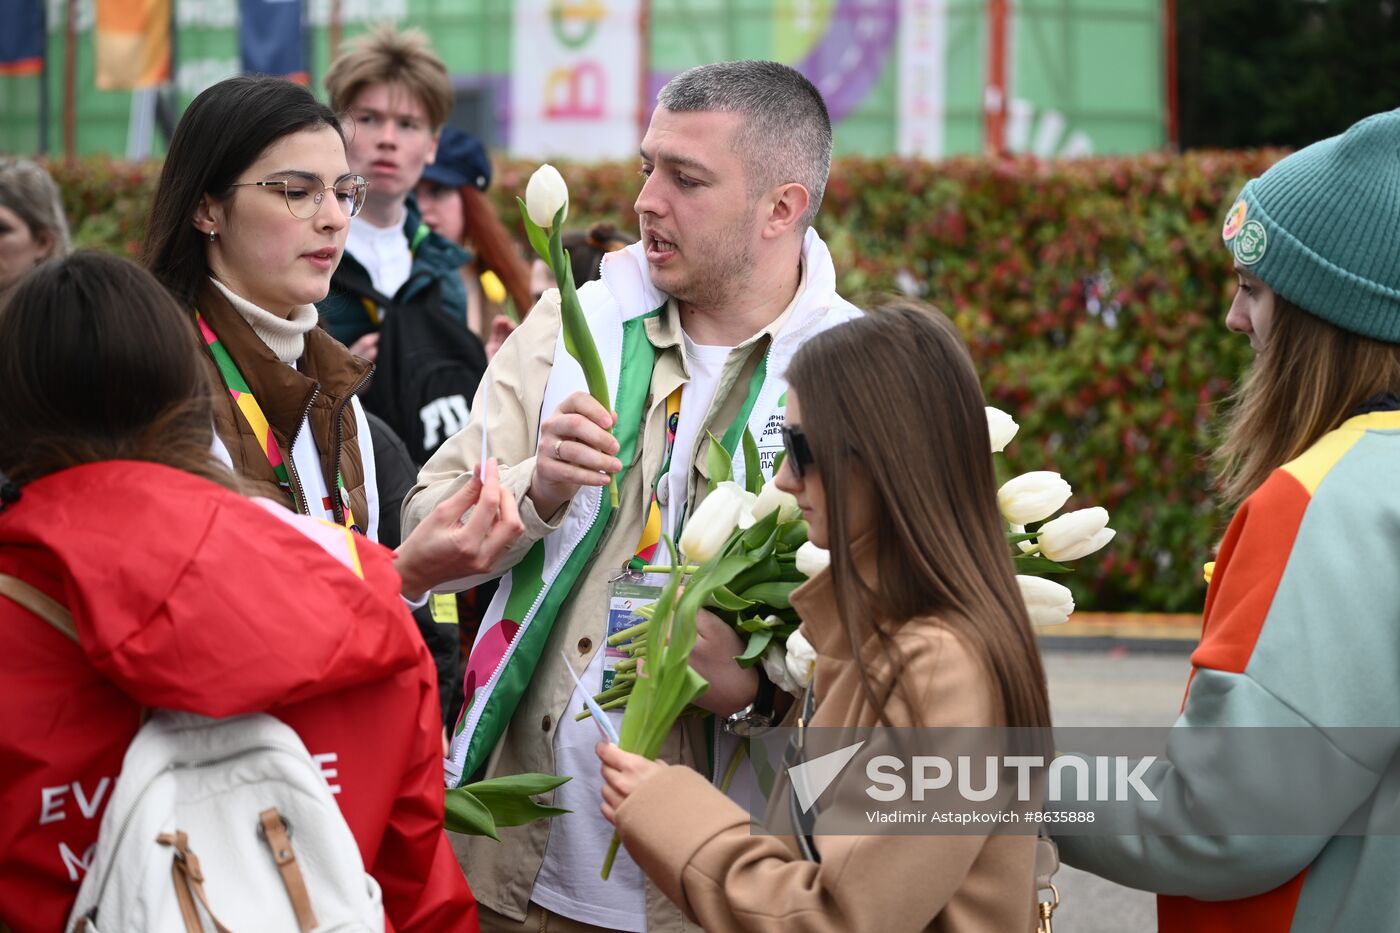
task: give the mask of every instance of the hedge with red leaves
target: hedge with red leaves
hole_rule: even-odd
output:
[[[1246,340],[1228,333],[1222,320],[1234,289],[1229,260],[1218,235],[1224,212],[1245,179],[1264,171],[1280,152],[1162,154],[1053,163],[963,158],[934,163],[889,158],[840,160],[834,167],[817,226],[833,252],[842,292],[859,303],[885,293],[916,293],[954,317],[981,371],[989,403],[1009,411],[1022,425],[1002,464],[1007,470],[1058,469],[1077,491],[1067,508],[1104,505],[1120,534],[1103,553],[1083,560],[1069,582],[1082,608],[1104,611],[1197,611],[1203,599],[1201,564],[1210,558],[1226,518],[1213,498],[1207,458],[1223,400],[1251,357]],[[77,242],[134,255],[157,167],[88,160],[50,166],[63,188]],[[562,165],[572,193],[571,226],[609,218],[625,229],[636,223],[630,206],[642,181],[634,164]],[[514,195],[522,193],[533,163],[510,161],[498,165],[491,195],[506,222],[517,227]]]

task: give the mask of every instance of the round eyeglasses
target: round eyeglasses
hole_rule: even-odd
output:
[[[336,180],[335,184],[318,187],[320,179],[312,177],[299,177],[230,184],[231,188],[250,186],[281,189],[288,209],[295,218],[310,219],[318,213],[322,205],[326,191],[333,191],[343,213],[348,217],[355,217],[364,205],[368,184],[361,175],[348,175]]]

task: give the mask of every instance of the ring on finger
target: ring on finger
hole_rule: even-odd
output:
[[[561,455],[561,448],[563,441],[561,440],[555,440],[553,447],[553,455],[555,459],[563,462],[563,459]]]

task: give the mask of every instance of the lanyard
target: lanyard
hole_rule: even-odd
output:
[[[202,335],[235,404],[244,417],[266,456],[280,486],[292,499],[294,510],[310,515],[309,511],[298,499],[296,489],[292,486],[286,462],[264,414],[247,383],[226,349],[197,309],[196,319]],[[344,507],[345,527],[357,530],[342,476],[338,470],[336,478],[337,492]]]
[[[679,418],[683,385],[676,388],[666,400],[666,446],[661,470],[657,482],[653,487],[648,513],[635,556],[629,563],[629,569],[637,570],[654,563],[660,540],[662,522],[657,492],[660,482],[669,482],[669,471]]]

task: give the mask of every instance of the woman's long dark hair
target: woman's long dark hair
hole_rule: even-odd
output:
[[[329,126],[345,137],[337,117],[304,87],[282,79],[265,76],[238,76],[221,81],[202,92],[185,111],[172,137],[153,202],[142,253],[143,262],[184,307],[193,307],[196,293],[209,275],[205,238],[192,224],[201,196],[228,197],[231,183],[272,144],[293,133]]]
[[[1044,727],[1051,724],[1044,671],[1016,580],[998,504],[983,397],[968,350],[951,322],[938,311],[908,302],[889,305],[813,337],[794,356],[786,376],[804,411],[803,428],[824,483],[836,602],[855,657],[874,634],[894,675],[879,696],[862,666],[859,671],[868,701],[881,715],[903,668],[894,634],[907,620],[935,616],[981,657],[992,675],[1008,727]],[[873,589],[857,573],[850,547],[852,484],[867,484],[876,513],[873,526],[880,585]]]
[[[0,313],[0,471],[19,485],[73,465],[113,459],[141,460],[165,464],[234,487],[234,479],[211,455],[213,438],[212,401],[196,335],[185,312],[150,274],[132,262],[99,252],[82,251],[36,268],[10,293]]]

